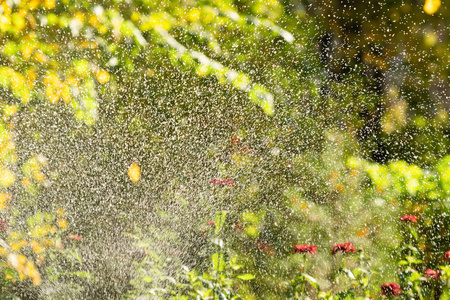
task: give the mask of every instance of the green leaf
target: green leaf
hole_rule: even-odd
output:
[[[251,280],[255,278],[255,276],[251,274],[241,274],[243,275],[239,275],[236,277],[242,280]]]
[[[317,283],[316,279],[311,276],[307,274],[303,273],[300,277],[299,275],[299,279],[306,279],[316,290],[320,290],[320,289]]]
[[[224,270],[225,264],[224,257],[223,253],[214,253],[212,256],[212,261],[213,267],[216,272],[221,272]]]
[[[411,228],[410,227],[410,231],[413,236],[415,239],[416,240],[418,240],[418,234],[415,229]]]
[[[215,233],[218,234],[222,229],[224,225],[227,213],[228,212],[223,211],[219,211],[216,213],[215,220]]]
[[[410,244],[406,246],[406,249],[410,249],[411,250],[415,253],[418,253],[419,251],[417,248],[412,245],[410,245]]]
[[[422,262],[422,260],[420,260],[415,257],[411,256],[407,256],[406,258],[409,263],[412,264],[417,264]]]
[[[253,237],[257,237],[259,235],[259,231],[257,227],[252,225],[248,226],[247,225],[244,229],[244,231],[248,236]]]
[[[351,270],[347,269],[342,269],[343,272],[351,279],[356,279],[354,275]]]
[[[258,219],[257,215],[250,211],[244,211],[242,215],[242,221],[246,223],[250,223],[256,225],[259,223],[259,219]]]
[[[362,286],[367,287],[367,286],[369,282],[369,278],[367,277],[365,277],[361,279],[361,282]]]
[[[88,279],[94,279],[94,277],[89,272],[77,271],[78,272],[73,272],[73,276],[74,275]]]
[[[410,281],[413,282],[419,280],[421,278],[421,274],[420,274],[417,272],[413,272],[410,277]]]
[[[448,286],[443,292],[440,297],[440,300],[449,300],[450,298],[450,289]]]
[[[230,263],[229,261],[231,267],[232,267],[233,270],[237,270],[241,268],[242,266],[243,265],[239,265],[237,262],[237,258],[238,257],[234,256],[232,258],[231,256]]]
[[[1,269],[3,270],[1,271],[3,271],[5,275],[8,275],[15,279],[19,278],[18,277],[18,273],[17,270],[14,269],[9,267],[5,267]]]
[[[70,251],[69,249],[68,253],[70,258],[77,260],[80,264],[82,264],[82,260],[81,257],[77,251],[77,250]]]
[[[450,266],[440,266],[440,268],[446,275],[450,276]]]

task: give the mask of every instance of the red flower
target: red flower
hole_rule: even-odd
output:
[[[401,294],[402,292],[400,288],[399,284],[395,283],[385,283],[381,285],[381,291],[382,295],[387,296],[396,296]]]
[[[440,273],[441,272],[430,269],[427,269],[424,275],[424,277],[432,279],[435,279],[440,277]]]
[[[294,255],[295,253],[304,254],[313,254],[311,255],[317,254],[317,247],[314,245],[304,244],[306,245],[295,245],[294,250]]]
[[[224,179],[214,179],[210,180],[210,183],[215,184],[221,186],[225,186],[225,185],[230,187],[234,185],[234,181],[231,179],[228,178]]]
[[[449,261],[450,261],[450,250],[448,251],[444,254],[444,260]]]
[[[407,222],[412,222],[417,223],[417,216],[411,215],[403,215],[400,219],[400,221]]]
[[[352,243],[350,242],[346,242],[348,243],[334,244],[332,247],[332,253],[334,256],[337,252],[341,251],[343,253],[351,252],[354,253],[355,251],[355,249]]]
[[[6,221],[2,220],[0,220],[0,230],[5,231],[7,231],[8,225],[7,227],[8,223]]]
[[[211,227],[211,228],[215,228],[215,221],[211,220],[208,220],[207,223],[207,225]]]
[[[80,236],[74,235],[70,234],[72,235],[67,236],[68,241],[69,240],[73,240],[82,241],[82,238]]]

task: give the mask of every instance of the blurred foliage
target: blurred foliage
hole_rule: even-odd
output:
[[[276,299],[289,292],[291,279],[301,286],[309,277],[298,274],[299,257],[292,254],[293,245],[300,243],[316,244],[321,251],[309,260],[309,272],[326,299],[347,288],[348,280],[335,280],[341,264],[328,253],[333,243],[351,241],[371,259],[371,295],[378,292],[378,285],[403,274],[394,263],[402,260],[402,246],[413,234],[420,258],[416,272],[424,272],[426,267],[436,267],[449,244],[449,135],[448,3],[439,0],[409,1],[247,1],[243,0],[169,1],[2,0],[0,7],[0,203],[2,255],[2,292],[23,298],[74,299],[109,299],[150,293],[148,285],[167,289],[172,283],[159,282],[162,275],[172,278],[182,275],[183,296],[210,292],[216,282],[231,296],[238,289],[245,299]],[[243,273],[255,275],[255,280],[244,281],[231,271],[220,278],[210,259],[229,252],[242,266]],[[214,219],[222,239],[227,241],[227,252],[209,252],[212,233],[206,221]],[[398,221],[402,214],[417,214],[420,221],[412,234]],[[235,185],[221,186],[208,184],[212,178],[231,178]],[[344,258],[348,270],[361,269],[361,259]],[[145,245],[134,245],[124,233],[142,230],[137,240]],[[356,283],[368,287],[361,272]]]
[[[450,95],[448,82],[449,70],[449,50],[448,46],[450,9],[447,1],[434,0],[420,1],[352,1],[344,0],[322,1],[287,1],[286,6],[294,9],[299,6],[305,7],[306,11],[320,20],[319,39],[321,59],[325,64],[328,78],[339,81],[351,74],[362,77],[368,87],[379,95],[378,99],[372,107],[366,106],[360,113],[361,121],[357,135],[367,155],[379,162],[395,159],[403,159],[422,164],[431,164],[437,159],[448,153],[448,128],[447,121],[449,109],[448,100]]]

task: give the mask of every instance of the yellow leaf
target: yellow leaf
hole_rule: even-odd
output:
[[[68,224],[66,220],[62,219],[58,219],[57,224],[61,229],[63,229],[67,228],[67,226]]]
[[[45,177],[43,173],[39,171],[34,173],[33,174],[34,178],[38,181],[43,182],[45,179]]]
[[[128,175],[133,182],[136,183],[139,181],[141,175],[141,171],[139,165],[135,163],[134,163],[129,167],[128,174]]]
[[[193,22],[197,21],[200,17],[200,10],[198,9],[194,9],[192,10],[188,13],[188,17],[191,22]]]
[[[44,3],[44,7],[48,9],[53,9],[55,6],[55,0],[45,0]]]
[[[93,15],[95,16],[91,16],[89,19],[89,23],[95,28],[98,28],[100,25],[100,23],[97,16]]]
[[[10,200],[11,198],[11,194],[9,193],[0,193],[0,203],[5,203],[5,202]]]
[[[441,1],[439,0],[426,0],[424,5],[423,8],[425,12],[426,13],[430,15],[436,13],[441,5]]]
[[[15,240],[19,238],[20,236],[20,234],[18,232],[14,231],[12,232],[11,233],[9,237],[10,239]]]
[[[35,82],[37,78],[37,73],[36,75],[35,69],[31,69],[27,71],[27,84],[29,88],[33,88],[34,86],[34,82]]]
[[[66,214],[65,210],[62,208],[60,208],[56,210],[56,214],[62,216],[64,216]]]
[[[41,277],[39,276],[41,275],[34,275],[36,276],[32,276],[32,281],[34,286],[36,286],[40,284]]]
[[[31,180],[29,178],[25,177],[26,178],[23,178],[22,182],[25,187],[29,187],[31,184]]]
[[[2,5],[3,9],[4,12],[2,12],[6,15],[10,15],[12,11],[11,7],[8,5],[7,1],[2,1],[1,7]]]
[[[16,243],[10,243],[9,245],[11,250],[14,252],[15,252],[19,251],[21,247],[20,244]]]
[[[4,187],[7,187],[13,184],[15,180],[15,176],[14,175],[11,171],[7,169],[2,169],[4,170],[0,170],[0,185]]]
[[[60,79],[59,79],[58,75],[54,74],[49,74],[47,75],[46,75],[43,81],[44,84],[47,85],[59,86],[61,83]]]
[[[19,263],[19,264],[23,265],[25,264],[27,260],[25,256],[23,254],[19,254],[17,258],[17,259]]]
[[[71,76],[68,76],[66,81],[69,85],[73,85],[74,86],[79,84],[79,79],[75,77]]]
[[[53,104],[55,104],[59,101],[60,97],[60,91],[55,89],[55,87],[53,86],[47,86],[46,89],[46,96],[49,101]]]
[[[40,2],[39,0],[33,0],[29,2],[28,6],[30,10],[37,8],[39,6]]]
[[[84,16],[82,12],[77,12],[74,17],[79,23],[80,24],[82,25],[84,21]]]
[[[108,82],[110,78],[110,77],[109,73],[103,70],[102,70],[97,73],[97,79],[99,83],[104,84]]]
[[[34,56],[36,60],[42,63],[48,62],[47,61],[47,57],[44,53],[39,50],[36,52],[35,52]]]
[[[39,243],[33,240],[30,243],[31,248],[32,248],[34,253],[39,254],[43,252],[44,252],[44,248],[43,250],[42,248],[39,244]]]
[[[26,45],[22,46],[22,49],[21,50],[24,58],[27,58],[31,56],[34,50],[34,48],[28,44],[25,44]]]

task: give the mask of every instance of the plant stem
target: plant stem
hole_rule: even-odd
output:
[[[306,281],[304,277],[302,281],[301,295],[304,295],[305,293],[305,289]],[[303,274],[306,268],[306,254],[304,254],[303,257],[303,265],[302,272]]]
[[[305,293],[305,289],[306,281],[303,277],[302,282],[301,295],[303,296]]]
[[[424,300],[421,292],[421,288],[418,286],[416,286],[416,289],[418,293],[419,297],[420,300]]]
[[[221,273],[221,259],[223,255],[223,251],[220,242],[220,238],[223,227],[222,221],[223,215],[223,193],[221,193],[220,198],[220,207],[219,214],[220,229],[217,233],[216,238],[218,243],[217,248],[218,246],[218,260],[217,264],[216,285],[216,289],[214,293],[214,298],[216,298],[216,291],[218,299],[220,299],[219,286],[219,281]],[[219,226],[219,224],[216,224],[216,226]]]

